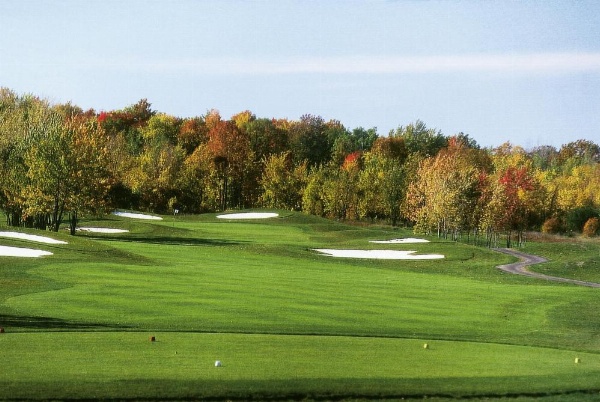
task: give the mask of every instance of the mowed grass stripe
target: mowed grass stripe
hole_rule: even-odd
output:
[[[154,263],[142,266],[98,263],[58,265],[53,264],[32,271],[53,281],[68,281],[64,289],[24,295],[6,300],[5,305],[31,315],[48,315],[68,321],[89,321],[95,324],[122,326],[134,329],[222,332],[345,334],[404,337],[426,336],[441,339],[460,339],[497,342],[536,344],[529,336],[554,330],[547,318],[548,311],[561,306],[569,293],[574,298],[585,296],[586,290],[566,287],[528,286],[526,290],[522,287],[478,281],[462,277],[387,269],[389,263],[376,267],[316,257],[309,251],[305,251],[306,258],[293,258],[255,252],[251,249],[208,246],[195,247],[127,242],[112,242],[122,253],[137,253]]]
[[[379,395],[395,390],[395,394],[416,395],[428,390],[441,395],[454,394],[458,395],[481,394],[497,391],[498,385],[519,378],[519,386],[511,388],[511,392],[562,392],[576,390],[600,372],[600,355],[551,349],[463,342],[432,341],[425,350],[421,340],[339,337],[170,333],[62,333],[10,334],[0,338],[4,370],[0,372],[0,397],[23,398],[35,397],[42,389],[46,398],[88,398],[90,383],[102,397],[136,398],[169,396],[173,398],[208,397],[222,397],[228,395],[259,395],[284,396],[299,393],[318,395]],[[22,344],[28,345],[26,359],[23,355]],[[224,366],[218,368],[213,365],[219,359]],[[156,336],[156,342],[149,342],[149,335]],[[577,356],[581,363],[574,363]]]

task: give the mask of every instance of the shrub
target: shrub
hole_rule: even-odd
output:
[[[600,227],[600,221],[597,217],[593,217],[588,219],[585,224],[582,232],[584,236],[588,237],[592,237],[596,235],[597,234]]]
[[[563,227],[561,220],[557,217],[553,217],[548,219],[547,219],[542,226],[541,230],[543,233],[554,234],[560,233],[562,231]]]
[[[587,206],[579,207],[572,210],[568,211],[565,217],[567,229],[578,232],[581,231],[584,225],[590,218],[597,217],[599,211],[593,206],[589,205]]]

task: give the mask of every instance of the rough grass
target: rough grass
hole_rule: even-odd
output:
[[[555,237],[552,242],[538,242],[528,243],[525,251],[544,255],[550,262],[532,268],[532,270],[546,274],[556,276],[600,283],[600,238],[594,238],[590,239],[582,238],[559,238],[558,241]]]
[[[168,218],[158,223],[117,218],[84,222],[85,226],[117,227],[132,231],[124,234],[79,233],[74,238],[62,233],[49,235],[69,241],[69,245],[51,246],[54,256],[40,259],[0,258],[0,325],[8,331],[0,336],[0,353],[5,369],[0,371],[0,397],[45,399],[84,398],[261,398],[344,397],[392,398],[409,396],[554,395],[592,398],[599,389],[600,327],[598,290],[547,282],[503,273],[493,266],[510,261],[510,257],[484,249],[434,239],[428,244],[384,245],[367,241],[415,236],[407,231],[346,225],[300,214],[283,213],[281,218],[238,222],[221,221],[210,215]],[[312,248],[386,248],[446,254],[444,261],[381,261],[334,259],[316,254]],[[579,258],[568,243],[549,246],[528,243],[526,251],[549,251]],[[217,359],[224,361],[222,370],[211,367]],[[148,334],[157,335],[158,342],[148,343]],[[433,347],[423,351],[422,342],[429,342]],[[590,255],[600,249],[591,242]],[[12,245],[28,246],[25,242],[13,241]],[[573,364],[578,355],[583,364]]]

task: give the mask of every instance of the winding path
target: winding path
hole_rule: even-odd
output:
[[[497,268],[503,271],[514,274],[522,275],[535,278],[559,282],[570,283],[578,285],[596,288],[600,288],[600,283],[589,282],[565,278],[551,276],[539,273],[532,272],[526,269],[527,266],[541,263],[548,261],[544,258],[524,253],[512,249],[502,248],[497,248],[493,250],[519,258],[520,262],[497,266]]]

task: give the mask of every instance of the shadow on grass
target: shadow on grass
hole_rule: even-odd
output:
[[[0,399],[19,400],[60,400],[79,401],[98,400],[121,401],[196,401],[200,400],[219,401],[364,401],[374,400],[385,401],[409,400],[420,401],[432,399],[449,402],[458,400],[475,401],[504,401],[508,400],[561,402],[597,401],[597,389],[575,389],[529,390],[521,384],[526,381],[532,382],[531,376],[524,376],[512,384],[513,377],[495,379],[487,377],[468,379],[458,378],[459,386],[454,385],[455,378],[410,379],[394,378],[309,378],[282,380],[202,380],[174,380],[147,377],[143,379],[98,381],[69,378],[58,381],[44,381],[28,382],[26,387],[21,381],[0,380]],[[594,381],[588,375],[587,382]]]
[[[129,327],[124,326],[103,324],[67,321],[60,319],[48,317],[23,316],[0,314],[0,327],[9,328],[18,328],[40,330],[87,330],[120,329],[125,329]]]

